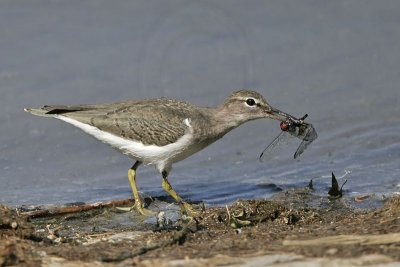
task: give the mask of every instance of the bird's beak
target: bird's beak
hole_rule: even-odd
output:
[[[289,114],[279,110],[272,107],[270,107],[265,111],[266,113],[266,117],[273,119],[278,120],[283,122],[288,120],[296,122],[300,120],[298,119],[293,116]]]

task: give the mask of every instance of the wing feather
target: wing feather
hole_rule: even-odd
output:
[[[163,146],[174,142],[184,135],[188,128],[184,120],[189,117],[193,111],[193,106],[185,102],[163,99],[155,99],[151,100],[135,101],[133,100],[110,104],[96,105],[68,106],[68,109],[58,106],[56,109],[58,113],[52,113],[72,118],[83,123],[91,125],[103,131],[111,133],[125,138],[131,140],[139,141],[146,145],[152,145]]]

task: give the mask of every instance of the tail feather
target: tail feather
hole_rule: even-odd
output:
[[[48,110],[43,109],[29,108],[25,108],[24,111],[28,112],[34,115],[46,117],[51,117],[54,115],[50,114],[46,114],[48,113]]]
[[[70,113],[73,112],[87,110],[93,108],[90,106],[71,106],[55,105],[49,106],[51,105],[46,105],[41,108],[25,108],[24,110],[34,115],[47,117],[51,117],[58,114]]]

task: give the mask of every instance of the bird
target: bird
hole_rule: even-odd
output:
[[[34,115],[54,118],[70,124],[126,155],[135,162],[128,170],[128,178],[135,201],[132,207],[121,209],[128,210],[135,209],[143,215],[148,216],[154,213],[145,207],[145,203],[140,196],[136,184],[136,175],[138,167],[142,164],[154,166],[161,175],[162,179],[162,188],[178,203],[183,214],[196,214],[195,209],[174,190],[168,179],[173,164],[184,159],[201,150],[223,137],[227,133],[246,122],[257,119],[268,118],[283,122],[295,118],[288,114],[272,107],[260,93],[251,90],[243,89],[232,93],[219,105],[215,107],[201,107],[185,101],[165,98],[161,98],[138,100],[133,99],[110,103],[98,104],[70,105],[46,105],[40,108],[25,108],[24,110]]]

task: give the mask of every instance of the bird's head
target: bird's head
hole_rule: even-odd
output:
[[[260,94],[254,91],[246,90],[241,90],[233,93],[227,98],[221,107],[225,115],[230,119],[234,119],[239,124],[252,120],[256,119],[265,118],[269,118],[281,121],[294,120],[298,120],[290,115],[286,113],[274,108],[270,106],[264,97]]]

